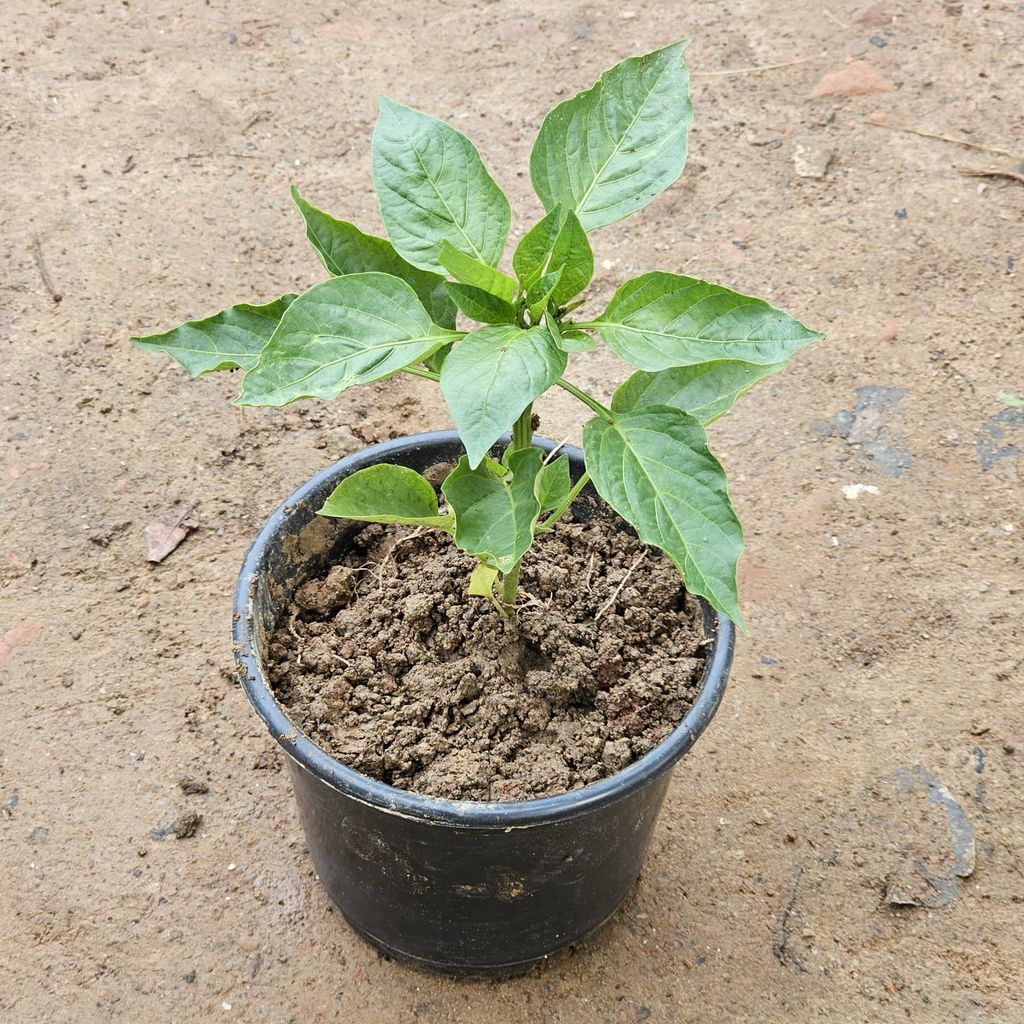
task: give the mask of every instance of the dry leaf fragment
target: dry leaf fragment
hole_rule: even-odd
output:
[[[159,563],[175,550],[191,531],[200,525],[193,505],[183,510],[165,513],[151,521],[144,529],[145,556],[148,561]]]

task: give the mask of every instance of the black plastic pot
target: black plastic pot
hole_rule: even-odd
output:
[[[320,879],[353,928],[388,954],[422,967],[458,975],[504,975],[516,973],[597,929],[620,905],[638,877],[672,769],[706,727],[722,699],[735,637],[732,623],[703,605],[705,626],[713,641],[698,700],[676,729],[654,750],[616,775],[579,790],[531,801],[496,803],[445,800],[413,794],[375,781],[344,766],[303,735],[273,698],[264,669],[268,638],[289,607],[295,589],[336,562],[358,525],[314,515],[327,496],[344,476],[374,463],[396,463],[421,471],[439,462],[454,462],[463,450],[454,430],[414,436],[370,447],[335,464],[296,491],[269,518],[246,557],[237,587],[234,631],[236,656],[247,696],[287,756],[307,843]],[[565,447],[576,479],[583,471],[582,452]],[[553,443],[538,438],[537,445],[550,451]]]

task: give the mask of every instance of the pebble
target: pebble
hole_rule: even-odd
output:
[[[825,178],[836,155],[835,149],[820,139],[814,138],[802,138],[796,140],[793,158],[795,172],[798,177],[816,179],[820,180]]]
[[[824,75],[809,94],[809,98],[817,98],[831,96],[844,96],[851,97],[867,95],[875,93],[892,91],[895,87],[892,83],[884,79],[873,66],[863,61],[856,61]]]
[[[845,498],[849,500],[857,500],[861,494],[879,494],[879,488],[874,485],[856,483],[842,486],[842,492]]]
[[[190,838],[196,834],[203,821],[202,816],[193,811],[186,811],[177,818],[174,824],[174,834],[176,839],[179,840]]]

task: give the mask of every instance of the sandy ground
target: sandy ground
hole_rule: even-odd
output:
[[[715,3],[327,3],[8,0],[0,52],[3,219],[0,699],[0,1020],[14,1024],[57,1021],[532,1022],[1024,1022],[1024,739],[1022,611],[1024,425],[1021,278],[1024,188],[1018,179],[964,176],[962,169],[1020,169],[1024,144],[1024,13],[1016,2],[890,2],[866,9],[849,0]],[[597,234],[596,308],[626,276],[651,268],[692,272],[768,298],[830,334],[712,429],[749,537],[741,574],[751,635],[739,647],[731,688],[714,726],[677,773],[636,895],[598,937],[518,981],[459,984],[386,962],[348,931],[313,877],[282,763],[233,681],[229,638],[231,586],[248,540],[279,499],[322,466],[366,442],[448,423],[429,383],[397,380],[324,405],[238,412],[226,402],[238,382],[225,375],[193,384],[168,363],[130,350],[128,335],[309,285],[320,273],[286,194],[291,180],[332,211],[379,231],[369,174],[369,138],[379,91],[426,108],[471,134],[527,227],[539,212],[524,168],[542,113],[618,59],[690,33],[696,122],[686,176],[643,214]],[[143,561],[142,527],[177,503],[196,504],[201,527],[159,567]],[[624,370],[608,353],[573,358],[575,378],[607,395]],[[555,397],[542,411],[547,434],[568,438],[580,425],[576,407]],[[840,70],[874,94],[808,97],[824,76]],[[1017,157],[871,125],[871,117],[1018,153]],[[197,833],[177,840],[166,829],[187,810],[202,815]],[[207,794],[184,794],[184,776],[208,785]]]

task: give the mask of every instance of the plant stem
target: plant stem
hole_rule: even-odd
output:
[[[502,576],[502,586],[501,603],[509,610],[514,612],[516,606],[519,582],[520,578],[521,560],[507,573]]]
[[[564,326],[575,330],[598,330],[602,325],[602,321],[582,321],[580,322],[573,322]]]
[[[439,382],[439,374],[426,368],[415,366],[408,366],[404,368],[405,372],[415,376],[435,382]]]
[[[532,446],[533,436],[532,420],[533,414],[532,402],[526,408],[513,425],[511,442],[507,451],[514,451],[528,448]]]
[[[551,530],[559,519],[563,516],[590,481],[589,474],[585,470],[564,501],[550,513],[546,519],[538,525],[538,529],[546,532]]]
[[[571,394],[594,411],[604,418],[610,421],[613,419],[611,411],[599,402],[592,396],[563,378],[559,378],[555,383],[561,388]]]

